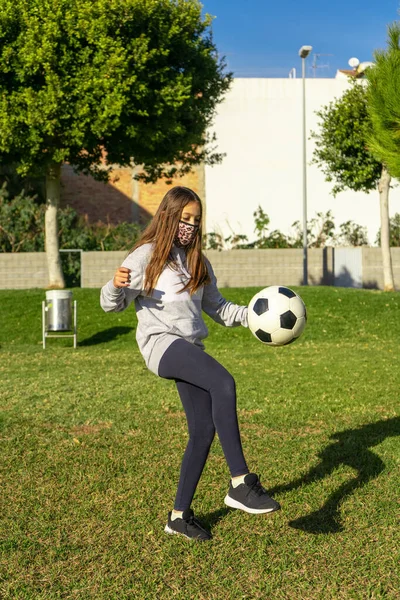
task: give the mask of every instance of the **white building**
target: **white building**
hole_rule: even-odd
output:
[[[284,79],[240,79],[235,79],[223,103],[219,107],[214,124],[214,130],[217,136],[218,152],[227,153],[221,165],[206,167],[205,178],[206,204],[206,232],[216,231],[226,237],[233,233],[247,235],[250,241],[255,239],[253,214],[259,204],[270,218],[270,230],[277,229],[288,235],[295,220],[302,223],[303,207],[302,182],[302,80],[290,78]],[[380,224],[379,201],[378,192],[374,191],[369,194],[349,191],[341,193],[334,198],[331,193],[332,184],[325,182],[322,172],[314,165],[307,165],[307,175],[308,219],[315,217],[317,212],[332,211],[337,231],[340,224],[349,220],[366,227],[370,244],[374,244]],[[312,130],[318,130],[318,118],[315,113],[323,106],[342,95],[349,85],[349,79],[337,77],[336,79],[306,78],[306,108],[307,138]],[[390,193],[390,216],[400,211],[400,189],[395,187]],[[311,162],[314,142],[308,139],[307,144],[307,162]]]

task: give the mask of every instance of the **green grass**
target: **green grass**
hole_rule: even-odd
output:
[[[148,373],[135,344],[136,317],[133,308],[121,314],[104,314],[99,307],[99,290],[73,290],[78,306],[79,347],[74,351],[71,340],[48,339],[46,351],[41,348],[41,290],[1,291],[0,406],[0,597],[6,599],[94,599],[98,600],[151,599],[361,599],[400,598],[399,563],[399,482],[400,296],[373,291],[317,287],[298,290],[308,306],[309,321],[303,336],[294,344],[281,348],[263,347],[245,328],[225,329],[207,320],[211,332],[206,349],[229,369],[237,381],[239,417],[247,462],[282,504],[282,510],[271,516],[253,516],[229,509],[222,504],[230,478],[218,439],[214,443],[193,503],[196,513],[211,528],[214,538],[210,543],[199,544],[163,533],[167,512],[173,504],[181,458],[187,439],[185,419],[174,384]],[[223,290],[226,297],[239,303],[248,303],[256,289]]]

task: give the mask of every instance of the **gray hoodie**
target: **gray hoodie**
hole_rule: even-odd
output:
[[[112,279],[101,289],[100,304],[105,312],[119,312],[125,310],[134,300],[138,321],[136,336],[138,346],[148,368],[157,375],[160,360],[167,348],[177,339],[183,339],[204,349],[202,341],[209,333],[202,317],[202,310],[219,324],[231,327],[242,325],[247,327],[247,306],[239,306],[224,299],[217,288],[217,282],[210,263],[206,258],[208,271],[211,279],[210,283],[200,288],[192,295],[187,291],[178,294],[190,277],[186,267],[186,254],[184,249],[173,246],[172,254],[177,270],[167,265],[163,270],[151,295],[144,292],[144,279],[146,268],[152,254],[152,244],[144,244],[127,256],[121,266],[131,269],[129,287],[119,289],[114,286]]]

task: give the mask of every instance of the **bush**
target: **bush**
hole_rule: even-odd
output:
[[[350,220],[340,225],[340,233],[338,237],[338,242],[340,245],[357,247],[361,246],[368,245],[368,240],[366,228],[359,225]]]
[[[400,247],[400,213],[395,213],[394,217],[390,218],[390,247]],[[379,229],[376,240],[376,244],[380,246],[381,229]]]
[[[129,250],[135,244],[141,233],[142,229],[138,224],[124,222],[117,225],[105,224],[90,224],[82,217],[77,214],[71,207],[59,210],[59,241],[61,250],[73,248],[80,249],[84,251],[110,251]],[[61,252],[62,267],[67,287],[79,286],[81,273],[80,253],[69,253]]]
[[[249,242],[247,236],[234,234],[224,239],[220,233],[212,232],[205,235],[203,239],[205,249],[243,249],[292,248],[303,248],[303,229],[301,224],[298,220],[292,224],[292,234],[287,236],[278,230],[268,231],[270,220],[268,215],[263,210],[260,205],[253,214],[255,221],[255,231],[257,238],[253,242]],[[307,244],[309,248],[318,248],[338,245],[357,246],[368,245],[366,228],[351,221],[344,223],[340,225],[340,233],[336,234],[332,211],[327,211],[326,213],[318,212],[315,217],[309,220],[307,234]],[[393,226],[394,238],[397,234],[398,245],[400,245],[400,215],[398,215],[397,226]]]
[[[44,247],[44,213],[45,207],[37,202],[37,196],[27,196],[23,190],[16,196],[11,199],[5,182],[0,190],[0,246],[1,252],[19,252],[23,251],[28,252],[43,251]]]
[[[0,190],[0,251],[5,252],[39,252],[45,250],[45,205],[38,202],[38,197],[25,195],[24,190],[18,195],[11,198],[5,182]],[[105,224],[89,224],[86,219],[78,215],[76,211],[70,207],[60,208],[58,212],[59,244],[60,250],[73,249],[80,249],[84,251],[124,250],[128,251],[135,243],[141,234],[142,228],[136,223],[122,223],[117,225]],[[61,252],[61,261],[67,287],[79,286],[80,276],[80,253]]]

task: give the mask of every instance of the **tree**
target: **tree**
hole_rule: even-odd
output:
[[[321,109],[317,114],[320,119],[320,131],[311,133],[316,142],[312,162],[321,168],[325,176],[326,181],[335,182],[331,193],[335,196],[341,191],[348,189],[367,192],[378,188],[381,211],[381,228],[382,232],[389,226],[388,199],[390,184],[390,175],[385,165],[369,147],[371,124],[368,109],[368,98],[367,87],[361,82],[356,81],[342,96]],[[389,291],[394,289],[394,283],[389,241],[389,236],[382,235],[381,242],[383,265],[384,289]]]
[[[379,160],[386,164],[393,177],[400,178],[400,99],[399,95],[400,75],[400,23],[394,23],[388,27],[388,46],[386,50],[375,51],[374,55],[375,63],[373,68],[368,69],[366,73],[368,84],[368,110],[372,128],[368,139],[371,150],[375,153]]]
[[[335,231],[335,225],[333,219],[333,215],[331,211],[327,211],[327,213],[317,212],[316,217],[310,220],[310,227],[308,232],[307,230],[308,246],[312,248],[319,248],[334,244],[336,240]]]
[[[46,181],[46,250],[49,267],[50,287],[64,287],[58,249],[57,218],[60,190],[60,171],[62,163],[69,162],[78,171],[106,181],[114,163],[123,166],[136,165],[137,177],[149,181],[187,172],[200,161],[217,162],[221,157],[210,148],[206,132],[212,121],[217,105],[230,85],[231,75],[224,72],[225,64],[218,56],[210,31],[211,17],[201,15],[202,7],[198,0],[2,0],[0,16],[0,164],[15,165],[22,176],[43,174]]]
[[[258,238],[247,247],[252,248],[262,249],[271,248],[285,248],[290,246],[289,242],[286,236],[278,230],[273,230],[272,232],[268,232],[270,221],[268,214],[264,211],[260,205],[259,205],[257,209],[253,214],[255,226],[254,230]]]
[[[375,65],[367,71],[368,91],[368,107],[369,117],[372,125],[368,140],[370,148],[384,165],[385,181],[384,189],[382,190],[383,200],[381,207],[381,225],[380,238],[382,247],[390,245],[390,227],[388,205],[388,193],[391,175],[400,178],[400,100],[399,96],[400,76],[400,24],[397,22],[388,27],[388,46],[386,50],[382,50],[374,52]]]
[[[355,247],[364,246],[368,246],[368,239],[367,232],[366,228],[350,220],[340,225],[340,233],[338,237],[338,241],[340,245],[347,245]],[[380,240],[379,243],[380,246]]]

